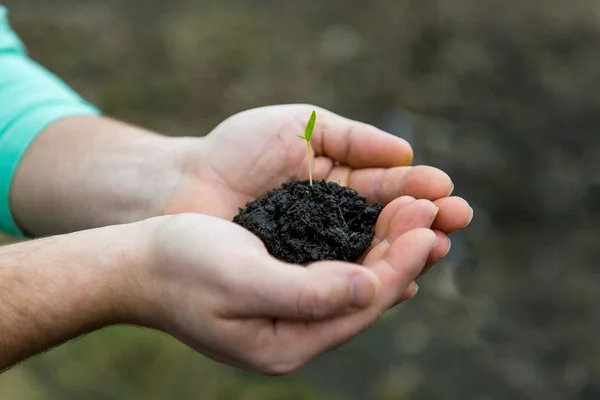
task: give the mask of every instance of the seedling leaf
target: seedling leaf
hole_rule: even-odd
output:
[[[307,124],[305,129],[305,133],[304,138],[308,143],[311,139],[313,132],[316,120],[316,112],[313,110],[310,118]]]

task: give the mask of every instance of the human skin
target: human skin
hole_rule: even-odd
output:
[[[0,288],[3,300],[0,304],[0,371],[26,358],[81,335],[110,325],[133,324],[164,331],[208,357],[241,369],[271,375],[288,374],[324,352],[347,341],[370,326],[388,309],[415,292],[410,283],[424,270],[431,251],[439,245],[439,239],[429,227],[439,210],[431,201],[403,197],[392,202],[378,221],[376,229],[377,245],[368,251],[362,265],[333,261],[317,262],[305,267],[284,263],[270,256],[262,242],[248,231],[233,223],[220,218],[199,214],[182,214],[148,219],[140,222],[100,228],[25,242],[0,248]]]
[[[312,147],[315,153],[313,172],[315,180],[324,179],[352,187],[369,200],[387,205],[397,197],[406,196],[433,201],[441,209],[432,226],[441,242],[429,259],[431,265],[446,254],[450,245],[447,235],[468,225],[473,215],[471,208],[463,198],[450,196],[454,186],[448,175],[439,169],[426,166],[409,166],[413,158],[412,148],[407,142],[372,126],[345,118],[318,107],[307,105],[280,105],[249,110],[235,115],[219,125],[205,138],[176,138],[164,136],[103,117],[69,117],[52,124],[36,139],[25,155],[15,175],[11,191],[11,207],[17,223],[28,235],[36,236],[70,232],[109,225],[133,222],[156,216],[186,212],[202,213],[231,220],[244,204],[262,196],[269,190],[290,179],[308,179],[306,145],[295,136],[302,131],[312,110],[317,110],[317,121],[312,139]]]
[[[365,329],[390,307],[416,294],[415,279],[448,252],[450,245],[447,235],[468,225],[473,211],[463,199],[450,196],[454,185],[446,174],[432,167],[409,167],[413,153],[407,142],[374,128],[309,105],[286,105],[250,110],[226,120],[204,138],[170,138],[103,117],[70,117],[54,123],[35,140],[17,170],[11,192],[11,205],[16,221],[32,237],[92,229],[0,248],[0,287],[9,300],[0,305],[0,367],[7,367],[24,358],[90,330],[117,323],[131,323],[163,330],[210,357],[246,369],[269,374],[287,373]],[[311,144],[316,154],[313,166],[314,179],[325,179],[351,186],[369,199],[385,206],[377,222],[375,240],[358,265],[334,262],[316,263],[306,268],[284,264],[270,257],[257,237],[229,221],[243,205],[288,180],[307,178],[305,145],[296,138],[312,109],[317,109],[317,123]],[[350,291],[350,278],[356,274],[367,278],[364,291]],[[352,308],[351,293],[361,293],[362,302]]]

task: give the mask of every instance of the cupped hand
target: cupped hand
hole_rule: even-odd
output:
[[[147,220],[139,225],[148,250],[138,266],[127,270],[138,289],[131,289],[129,298],[136,299],[128,308],[135,317],[133,322],[163,330],[207,356],[236,367],[265,374],[286,374],[296,369],[322,353],[347,341],[373,324],[383,313],[402,299],[414,295],[415,289],[410,283],[422,273],[433,254],[445,252],[444,244],[430,227],[439,211],[435,203],[403,196],[385,207],[377,223],[375,244],[366,252],[362,265],[335,261],[317,262],[305,267],[282,262],[270,256],[262,242],[247,230],[223,219],[197,214],[184,214]]]
[[[406,141],[369,125],[345,118],[323,109],[308,105],[279,105],[249,110],[235,115],[221,123],[205,139],[191,139],[185,144],[188,148],[185,163],[185,171],[164,213],[198,212],[231,220],[247,202],[263,196],[269,191],[292,179],[308,179],[306,144],[295,136],[301,134],[312,111],[316,109],[317,119],[311,143],[314,153],[312,170],[315,180],[323,179],[354,188],[371,202],[378,202],[391,209],[392,202],[402,196],[433,201],[439,210],[432,226],[441,243],[430,255],[428,262],[429,267],[447,254],[451,244],[447,235],[468,225],[474,212],[466,201],[459,197],[450,197],[454,186],[448,175],[439,169],[426,166],[409,167],[413,157],[412,148]],[[409,296],[415,283],[404,296]]]
[[[440,210],[433,226],[442,236],[467,226],[472,216],[472,210],[462,198],[450,197],[453,185],[448,175],[438,169],[425,166],[410,167],[413,157],[412,148],[406,141],[369,125],[344,118],[326,110],[311,105],[283,105],[253,109],[234,115],[217,126],[206,138],[189,140],[186,144],[187,150],[184,173],[173,194],[164,213],[198,212],[231,220],[246,203],[261,197],[271,190],[292,179],[308,179],[306,144],[295,136],[303,133],[305,125],[312,111],[317,110],[317,120],[311,144],[315,154],[312,168],[314,180],[323,179],[352,187],[372,202],[379,202],[385,206],[398,197],[407,196],[434,201]]]

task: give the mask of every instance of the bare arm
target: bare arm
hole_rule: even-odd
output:
[[[7,246],[0,247],[0,371],[32,355],[108,324],[120,322],[123,317],[121,313],[125,290],[120,289],[128,283],[122,272],[131,261],[125,248],[131,240],[125,236],[132,228],[123,226],[107,228],[49,238]]]
[[[201,214],[181,214],[47,238],[0,248],[0,371],[28,357],[88,332],[113,324],[135,324],[162,330],[209,357],[236,367],[268,374],[289,373],[320,354],[343,343],[370,326],[387,309],[415,294],[415,287],[410,283],[422,272],[432,248],[439,242],[436,234],[428,228],[438,210],[432,202],[401,198],[386,213],[377,230],[381,242],[373,248],[365,260],[365,266],[333,261],[319,262],[303,268],[281,262],[270,256],[260,239],[234,223]],[[394,219],[394,229],[388,229]]]
[[[62,233],[143,219],[148,216],[160,214],[175,183],[179,178],[178,169],[182,157],[172,156],[181,139],[171,139],[99,116],[99,111],[81,97],[62,80],[29,57],[23,44],[10,26],[7,10],[0,5],[0,156],[0,165],[3,174],[0,183],[0,225],[4,230],[16,233],[19,229],[32,236]]]
[[[14,218],[22,230],[33,236],[61,233],[135,221],[161,214],[181,176],[184,147],[181,139],[170,138],[103,117],[87,116],[77,116],[62,119],[51,125],[36,138],[24,157],[15,175],[11,190],[10,202]]]

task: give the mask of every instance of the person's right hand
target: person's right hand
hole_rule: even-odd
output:
[[[147,220],[137,224],[145,250],[136,252],[137,262],[125,272],[124,282],[136,282],[127,288],[127,303],[117,308],[127,313],[126,321],[163,330],[205,355],[221,362],[246,370],[272,375],[287,374],[319,355],[347,341],[373,324],[382,314],[402,300],[413,296],[417,290],[412,283],[423,271],[431,253],[441,258],[447,250],[447,242],[442,242],[430,228],[438,209],[431,201],[402,197],[388,204],[377,222],[375,242],[363,259],[363,265],[333,261],[317,262],[305,267],[284,263],[270,256],[262,242],[250,232],[235,224],[215,217],[196,214],[184,214]]]

